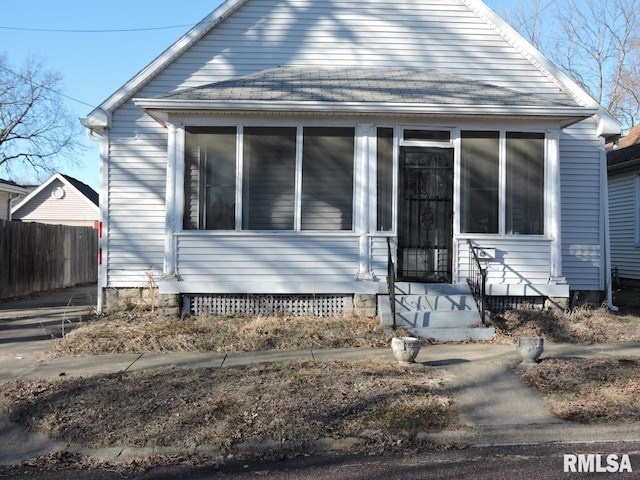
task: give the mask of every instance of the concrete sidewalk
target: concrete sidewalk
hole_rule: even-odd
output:
[[[640,424],[608,426],[585,426],[563,422],[549,414],[540,395],[525,386],[517,371],[519,360],[515,346],[486,344],[444,344],[423,347],[416,361],[441,370],[451,379],[448,387],[460,405],[460,422],[463,428],[426,435],[427,439],[437,444],[526,444],[530,443],[640,440]],[[129,354],[100,356],[51,358],[46,353],[53,340],[38,330],[49,320],[54,326],[71,311],[69,303],[56,307],[35,307],[26,303],[20,308],[0,304],[0,383],[18,379],[66,376],[80,376],[169,367],[224,367],[260,362],[277,362],[291,360],[355,360],[373,357],[395,362],[390,349],[353,349],[286,351],[223,354],[195,353]],[[146,449],[115,449],[87,450],[77,446],[71,446],[28,432],[0,414],[0,464],[15,464],[32,457],[64,448],[107,460],[123,461],[139,454],[147,455],[159,452]],[[563,344],[547,344],[541,358],[560,357],[593,358],[608,355],[640,356],[640,344],[602,344],[586,346]],[[84,315],[91,305],[74,305],[73,315]],[[91,299],[90,291],[81,291],[68,292],[79,298]],[[31,331],[35,338],[23,333]],[[14,333],[22,327],[22,334]]]

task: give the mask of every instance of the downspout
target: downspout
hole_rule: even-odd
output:
[[[608,182],[608,174],[606,154],[604,143],[605,139],[601,136],[601,164],[603,165],[604,175],[601,175],[602,190],[602,200],[604,207],[604,236],[605,258],[605,270],[606,278],[605,278],[607,294],[607,304],[609,309],[614,312],[619,311],[619,308],[613,304],[612,276],[610,242],[610,228],[609,205]]]

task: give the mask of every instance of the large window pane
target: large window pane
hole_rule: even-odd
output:
[[[222,230],[233,230],[235,226],[236,157],[236,129],[232,127],[220,127],[216,128],[191,128],[187,130],[186,137],[185,166],[185,193],[184,228],[189,229]]]
[[[301,214],[301,230],[353,230],[353,224],[354,128],[304,128],[303,133],[303,150]]]
[[[248,127],[244,129],[243,190],[243,229],[256,230],[294,230],[295,201],[296,134],[296,128],[264,127]]]
[[[377,231],[391,231],[393,227],[393,219],[392,215],[393,199],[393,128],[377,128]]]
[[[534,133],[507,133],[506,144],[506,233],[511,234],[544,234],[544,134]]]
[[[461,137],[461,233],[498,233],[499,209],[499,132],[463,131]]]

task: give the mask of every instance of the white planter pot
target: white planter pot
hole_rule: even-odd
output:
[[[517,343],[517,350],[522,360],[521,365],[537,365],[537,361],[544,349],[544,339],[541,337],[519,337]]]
[[[393,353],[395,357],[401,365],[413,364],[421,348],[420,339],[413,337],[396,337],[392,339],[391,345]]]

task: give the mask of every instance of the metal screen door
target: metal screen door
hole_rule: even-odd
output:
[[[398,261],[398,278],[403,281],[436,282],[450,283],[452,279],[453,194],[453,149],[422,147],[405,147],[401,149],[400,170]]]

